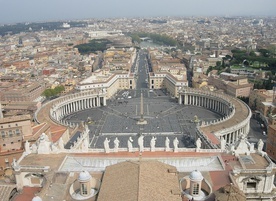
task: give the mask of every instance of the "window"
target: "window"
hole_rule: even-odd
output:
[[[198,195],[199,193],[199,184],[197,183],[196,182],[193,186],[193,195]]]
[[[82,195],[87,195],[88,193],[87,189],[87,185],[85,184],[81,184],[81,191]]]
[[[2,138],[5,138],[5,131],[1,131],[1,134]]]
[[[13,134],[12,130],[9,130],[9,137],[12,137],[13,135]]]
[[[17,134],[15,135],[20,135],[20,130],[18,129],[16,129],[15,133]]]
[[[250,189],[256,189],[257,183],[255,182],[248,182],[247,184],[247,188]]]

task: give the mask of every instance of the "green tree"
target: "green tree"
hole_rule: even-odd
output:
[[[47,98],[52,97],[50,96],[54,96],[53,90],[51,89],[47,89],[41,94],[43,95]]]

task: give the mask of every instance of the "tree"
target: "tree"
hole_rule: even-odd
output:
[[[47,89],[41,94],[43,95],[47,98],[48,98],[54,95],[53,91],[51,90],[53,89]]]
[[[217,67],[220,67],[221,65],[221,61],[217,61],[216,64]]]
[[[65,90],[65,89],[63,85],[60,85],[58,86],[53,89],[47,89],[41,94],[47,98],[54,97],[52,96],[57,96],[59,94],[63,91]]]

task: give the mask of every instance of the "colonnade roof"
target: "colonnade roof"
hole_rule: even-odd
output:
[[[213,136],[211,135],[218,131],[232,127],[234,127],[245,120],[250,114],[249,108],[242,102],[236,99],[232,98],[231,101],[233,104],[235,108],[235,113],[232,118],[229,119],[220,123],[212,124],[205,127],[201,128],[201,131],[206,134],[206,136],[213,142],[211,143],[218,144],[219,142],[219,140]]]
[[[54,142],[58,141],[67,128],[65,126],[59,125],[55,123],[50,119],[50,115],[49,113],[50,109],[54,103],[52,102],[42,107],[40,111],[38,112],[37,116],[37,120],[41,123],[46,123],[50,126],[51,134],[52,141]]]

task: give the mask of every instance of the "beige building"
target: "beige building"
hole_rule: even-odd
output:
[[[44,82],[40,83],[38,82],[34,82],[32,83],[17,83],[17,85],[12,85],[14,86],[6,89],[7,90],[2,90],[0,91],[1,101],[12,101],[16,102],[25,101],[33,101],[39,97],[43,92],[46,88],[46,84]]]
[[[23,150],[23,141],[25,137],[32,135],[31,118],[29,115],[23,115],[19,116],[16,116],[4,118],[0,119],[0,155],[1,153],[0,162],[0,169],[4,169],[10,166],[13,159],[14,158],[19,158],[19,154],[18,153],[22,154]]]
[[[107,92],[106,97],[108,99],[114,95],[118,90],[129,89],[135,89],[136,87],[136,81],[134,75],[135,74],[127,73],[123,73],[119,74],[115,73],[115,74],[109,72],[105,70],[97,70],[97,71],[93,73],[90,77],[82,81],[78,84],[76,85],[76,89],[80,91],[90,90],[97,89],[101,89]]]
[[[188,82],[186,78],[186,75],[178,76],[170,74],[172,73],[166,72],[162,73],[156,72],[158,73],[149,73],[149,88],[152,89],[167,89],[168,93],[172,96],[174,97],[178,97],[179,94],[178,93],[180,88],[182,87],[186,87],[188,86]]]
[[[276,125],[269,125],[268,130],[267,143],[266,147],[266,151],[269,157],[276,162]]]
[[[235,97],[249,97],[251,89],[253,88],[253,84],[248,83],[248,79],[246,77],[240,76],[234,74],[226,73],[221,73],[220,76],[211,75],[208,79],[208,84],[213,86],[224,91],[225,93]]]
[[[152,71],[149,75],[149,79],[148,87],[151,89],[167,89],[168,93],[172,96],[174,97],[178,97],[178,92],[181,87],[188,86],[187,76],[187,72],[186,67],[182,64],[178,58],[174,58],[169,55],[168,55],[161,51],[157,50],[149,50],[148,56],[150,65],[151,65]]]
[[[208,85],[208,77],[206,75],[202,74],[198,74],[197,76],[193,76],[192,80],[192,84],[193,88],[200,88],[204,87]]]
[[[249,100],[249,104],[250,108],[255,109],[253,110],[257,110],[261,112],[264,114],[263,107],[263,102],[272,102],[273,96],[273,92],[272,90],[260,89],[255,89],[250,92]]]

